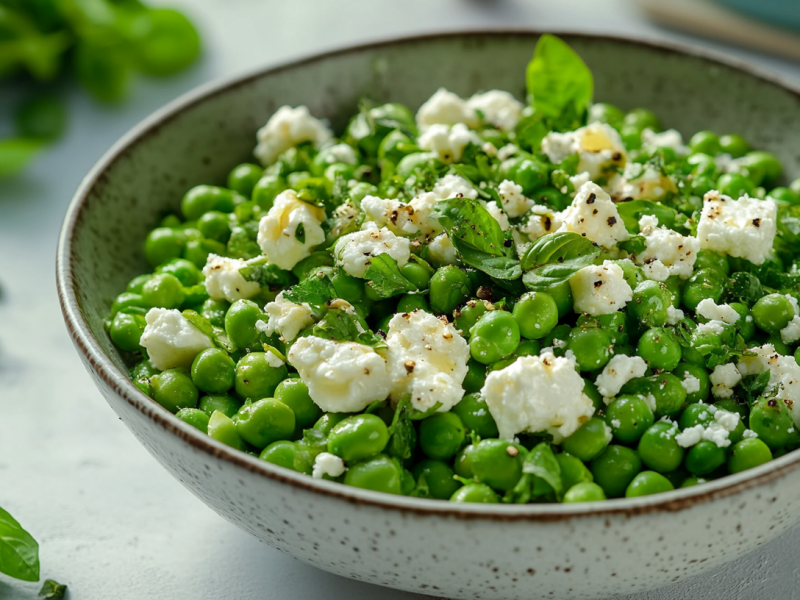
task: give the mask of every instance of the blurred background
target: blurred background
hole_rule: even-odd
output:
[[[0,0],[0,416],[0,501],[40,542],[43,577],[69,584],[69,597],[89,600],[163,598],[299,599],[303,598],[408,600],[419,596],[389,591],[322,573],[266,547],[217,517],[164,471],[113,415],[81,366],[63,327],[55,291],[54,258],[60,225],[71,196],[88,170],[120,136],[151,112],[198,85],[341,46],[422,33],[471,29],[529,29],[609,34],[698,46],[768,70],[800,88],[800,0],[431,0],[349,0],[341,3],[322,0],[147,0],[148,7],[171,7],[186,15],[199,33],[199,41],[177,13],[163,13],[159,23],[132,20],[129,30],[146,42],[133,70],[124,50],[89,52],[60,68],[56,58],[75,40],[100,35],[110,0],[63,0],[71,8],[68,36],[59,23],[19,22],[19,13],[54,5],[57,0]],[[636,599],[714,598],[759,600],[800,598],[794,550],[800,542],[800,530],[792,531],[755,553],[704,576]],[[0,576],[0,599],[36,598],[40,585],[22,583]],[[47,83],[12,72],[21,62]],[[137,12],[139,0],[115,0],[115,5]]]

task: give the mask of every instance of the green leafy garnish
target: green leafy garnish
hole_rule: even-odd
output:
[[[283,270],[273,264],[268,264],[266,257],[259,257],[246,262],[245,266],[239,269],[239,272],[246,281],[250,281],[258,283],[261,288],[271,290],[287,288],[298,282],[292,272]]]
[[[736,272],[731,275],[726,284],[726,288],[725,292],[729,301],[733,301],[751,305],[764,295],[764,290],[758,278],[751,274],[746,272]]]
[[[228,352],[232,352],[236,351],[235,345],[231,342],[225,330],[219,327],[213,326],[206,317],[193,310],[183,310],[182,315],[203,333],[218,347]]]
[[[587,238],[573,232],[555,232],[541,237],[527,250],[521,261],[524,272],[523,281],[528,289],[547,289],[563,283],[579,270],[591,264],[600,255],[601,249]]]
[[[39,566],[38,544],[30,534],[4,509],[0,508],[0,572],[17,579],[25,581],[39,581]]]
[[[649,215],[657,216],[660,226],[665,226],[669,228],[673,228],[675,224],[675,220],[678,214],[676,210],[660,203],[648,200],[639,199],[625,202],[616,203],[617,211],[622,218],[625,226],[629,233],[638,234],[640,230],[639,225],[639,221],[642,216]]]
[[[378,352],[383,352],[388,348],[383,337],[371,331],[365,321],[348,305],[348,308],[329,308],[322,319],[311,329],[311,334],[318,337],[339,342],[357,342],[371,347]]]
[[[338,297],[329,276],[325,273],[318,273],[307,278],[298,284],[288,289],[283,292],[283,297],[292,302],[299,304],[308,303],[309,305],[319,307],[324,305],[331,300]]]
[[[647,247],[645,237],[640,235],[634,235],[629,240],[618,242],[617,247],[621,250],[626,252],[630,255],[638,255],[645,251]]]
[[[306,237],[305,232],[304,223],[300,222],[297,226],[294,233],[295,237],[300,243],[305,244]]]
[[[399,269],[395,260],[387,254],[381,254],[371,258],[369,266],[364,275],[364,278],[375,293],[381,298],[387,298],[408,292],[417,291],[416,286],[403,276]]]
[[[541,442],[528,452],[523,465],[523,472],[530,474],[545,481],[555,493],[558,500],[560,501],[563,495],[563,483],[561,477],[561,469],[549,444],[545,442]]]
[[[44,581],[43,585],[38,594],[38,597],[46,600],[59,599],[64,597],[67,589],[67,585],[58,583],[52,580],[48,579]]]

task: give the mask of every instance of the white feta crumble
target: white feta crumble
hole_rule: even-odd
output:
[[[321,226],[326,217],[324,209],[311,205],[299,199],[293,190],[286,190],[275,198],[273,205],[260,222],[257,241],[263,253],[271,263],[285,270],[290,270],[301,260],[310,255],[314,247],[325,241],[325,234]]]
[[[604,123],[595,122],[571,132],[563,133],[552,132],[547,135],[542,142],[542,151],[554,164],[558,164],[572,154],[579,154],[580,159],[577,169],[577,173],[588,172],[593,179],[603,176],[612,168],[625,166],[627,158],[626,152],[619,133],[612,127]]]
[[[671,325],[675,325],[679,322],[684,318],[684,312],[680,309],[678,309],[671,305],[667,306],[667,323]]]
[[[467,106],[474,111],[480,111],[485,121],[501,130],[508,131],[513,130],[520,118],[524,107],[513,95],[508,92],[499,90],[491,90],[486,92],[473,95],[467,102]]]
[[[745,429],[742,435],[743,440],[744,439],[757,438],[758,434],[755,432],[749,429]]]
[[[222,257],[212,253],[208,255],[207,261],[202,272],[205,277],[204,284],[209,297],[216,300],[226,300],[232,303],[240,299],[247,299],[259,293],[261,288],[258,283],[245,280],[238,270],[245,266],[245,260],[239,259]]]
[[[674,437],[679,446],[686,448],[693,446],[703,440],[712,442],[718,446],[723,448],[731,445],[731,441],[729,438],[730,433],[735,430],[739,422],[739,414],[720,409],[714,413],[714,421],[705,426],[700,424],[687,428]]]
[[[642,148],[649,151],[655,150],[659,148],[669,148],[680,154],[689,154],[690,150],[683,142],[682,135],[676,129],[671,129],[658,133],[646,127],[641,134]]]
[[[476,125],[478,120],[474,110],[459,96],[443,88],[439,88],[419,109],[416,115],[416,119],[419,129],[422,131],[433,125],[439,124],[450,125],[464,123],[472,127]]]
[[[431,152],[441,161],[448,164],[460,161],[465,147],[471,143],[480,145],[481,141],[475,133],[469,130],[467,126],[461,123],[450,126],[441,124],[432,125],[418,137],[417,144],[420,148]]]
[[[439,199],[436,194],[429,192],[424,192],[414,198],[407,204],[394,199],[384,199],[369,195],[362,199],[361,206],[365,213],[366,217],[380,227],[387,227],[394,233],[401,235],[414,235],[426,240],[431,239],[443,230],[436,219],[432,218],[432,211]]]
[[[623,269],[616,263],[606,260],[601,266],[591,265],[579,270],[568,280],[573,296],[573,306],[575,311],[579,313],[587,313],[593,316],[610,314],[625,307],[632,298],[632,289],[625,279]]]
[[[800,315],[800,304],[796,298],[790,294],[785,294],[784,296],[788,299],[794,310],[795,315]]]
[[[474,199],[478,198],[478,192],[470,182],[460,175],[454,174],[448,174],[438,180],[433,188],[432,193],[441,200],[459,197],[464,197]]]
[[[502,162],[515,155],[519,152],[519,148],[514,144],[509,143],[501,148],[497,152],[497,156],[498,160]]]
[[[346,470],[344,462],[341,458],[333,454],[326,452],[321,452],[315,459],[312,471],[312,477],[320,479],[327,475],[332,478],[340,477]]]
[[[388,373],[391,383],[392,400],[398,401],[405,393],[411,394],[411,406],[421,411],[427,411],[439,404],[438,412],[446,412],[463,397],[462,383],[468,371],[467,363],[470,357],[470,351],[467,342],[445,318],[439,318],[425,311],[417,310],[410,313],[398,313],[390,320],[386,340],[388,351],[387,355]]]
[[[712,320],[705,323],[698,324],[694,332],[696,336],[703,335],[721,335],[724,333],[726,324],[722,321],[718,320]]]
[[[759,374],[767,370],[770,372],[769,387],[777,396],[784,400],[792,415],[793,420],[796,426],[800,427],[800,367],[793,356],[783,356],[776,352],[772,344],[766,344],[762,346],[749,349],[748,353],[753,352],[754,356],[742,356],[737,366],[743,376]]]
[[[291,347],[288,356],[289,363],[296,368],[302,381],[307,385],[311,399],[325,412],[360,412],[373,402],[387,398],[390,390],[386,361],[370,347],[353,342],[337,342],[313,336],[300,337]]]
[[[284,365],[284,361],[273,351],[267,350],[264,355],[265,360],[270,367],[274,368],[278,368]]]
[[[150,308],[145,317],[146,324],[139,343],[145,348],[153,365],[161,371],[178,367],[189,367],[197,355],[205,349],[214,347],[212,340],[197,328],[176,309]]]
[[[299,332],[315,322],[311,308],[307,303],[297,304],[285,298],[283,290],[277,296],[275,300],[267,304],[264,309],[268,319],[260,329],[267,335],[278,334],[285,342],[291,342],[296,338]]]
[[[621,422],[618,420],[620,419],[612,419],[611,424],[611,426],[615,428],[620,428],[621,426]]]
[[[543,352],[538,356],[523,356],[505,368],[490,373],[481,392],[498,427],[500,438],[512,439],[516,434],[526,432],[546,432],[552,435],[556,444],[573,433],[593,415],[594,409],[591,399],[583,393],[584,382],[570,359]]]
[[[647,395],[641,396],[647,405],[651,410],[651,411],[655,413],[657,408],[657,402],[655,396],[652,394],[645,394]],[[669,419],[665,416],[660,420],[664,421]]]
[[[628,240],[630,237],[619,214],[616,206],[604,189],[589,181],[578,190],[570,206],[565,209],[560,215],[562,222],[561,230],[571,231],[584,235],[594,242],[605,248],[613,248],[617,242]]]
[[[498,206],[496,201],[491,201],[484,204],[487,211],[500,226],[501,230],[506,231],[510,229],[510,225],[508,217],[503,211],[500,206]]]
[[[398,267],[404,266],[408,261],[410,254],[410,243],[408,239],[398,237],[387,228],[378,229],[376,225],[370,222],[364,224],[364,228],[360,231],[345,235],[337,240],[333,252],[337,265],[341,266],[351,276],[362,278],[369,267],[371,258],[383,254],[387,254],[397,262]]]
[[[646,278],[652,280],[662,282],[666,280],[670,275],[670,270],[660,259],[652,258],[643,263],[643,271]]]
[[[309,141],[319,148],[322,144],[333,137],[332,132],[324,123],[311,115],[305,106],[295,107],[283,106],[278,109],[264,126],[257,133],[258,143],[254,151],[255,155],[264,166],[268,166],[275,162],[279,155],[289,149],[303,142]]]
[[[621,177],[615,177],[610,180],[608,186],[612,196],[616,199],[624,201],[636,199],[662,200],[667,193],[677,191],[675,184],[669,176],[665,174],[659,169],[649,165],[642,166],[635,163],[628,166]]]
[[[681,383],[682,387],[686,390],[687,394],[695,393],[700,391],[701,385],[700,379],[692,375],[688,371],[684,373],[684,377]]]
[[[356,165],[358,161],[354,149],[349,145],[345,143],[339,143],[325,149],[325,156],[327,164],[342,163],[352,165]]]
[[[562,224],[559,213],[548,207],[543,205],[533,205],[530,210],[530,214],[527,221],[524,225],[518,226],[516,230],[528,237],[530,240],[534,241],[547,234],[555,232],[560,228]]]
[[[762,200],[745,196],[736,201],[715,191],[705,194],[703,207],[696,234],[702,248],[712,250],[735,257],[743,258],[757,264],[762,264],[771,250],[776,233],[777,204],[771,199]]]
[[[786,327],[783,328],[780,332],[781,338],[784,343],[789,345],[793,344],[800,339],[800,316],[795,315]]]
[[[647,369],[647,364],[641,357],[637,356],[630,357],[620,354],[611,358],[604,368],[600,375],[596,379],[595,384],[600,394],[605,397],[611,397],[616,396],[624,385],[629,381],[636,378],[644,376]]]
[[[665,227],[658,227],[658,220],[656,216],[645,215],[639,221],[641,235],[645,236],[646,250],[637,257],[645,266],[645,272],[649,264],[657,260],[668,268],[668,275],[677,275],[684,279],[691,276],[700,246],[696,238],[689,236],[684,236],[677,232]],[[667,277],[658,280],[663,281]]]
[[[524,196],[522,192],[522,187],[514,182],[509,180],[503,180],[498,187],[498,192],[502,200],[503,208],[510,218],[514,218],[522,215],[529,211],[534,205],[534,201]]]
[[[730,398],[733,394],[733,388],[741,381],[742,377],[734,364],[730,363],[716,366],[710,376],[710,380],[712,384],[712,393],[715,397],[722,398]]]
[[[729,324],[735,324],[741,317],[737,311],[728,304],[723,304],[717,305],[712,298],[707,298],[700,301],[696,308],[696,313],[707,319],[712,320],[722,321]]]
[[[435,267],[439,267],[447,265],[453,265],[459,263],[458,259],[457,252],[450,239],[445,232],[432,239],[428,246],[428,257]]]

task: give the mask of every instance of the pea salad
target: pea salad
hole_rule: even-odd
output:
[[[107,324],[110,337],[129,362],[134,385],[180,419],[228,446],[308,476],[387,493],[471,503],[580,502],[647,495],[695,485],[752,468],[799,447],[800,401],[800,269],[800,180],[781,188],[782,165],[771,153],[752,149],[740,135],[699,131],[685,143],[678,130],[664,129],[654,112],[593,102],[593,75],[576,53],[556,36],[541,37],[526,71],[527,102],[496,89],[465,98],[441,88],[414,113],[407,106],[363,101],[340,137],[305,107],[281,107],[257,133],[256,162],[231,170],[226,187],[199,185],[185,193],[178,214],[168,214],[145,238],[144,253],[154,272],[135,277],[113,303]]]

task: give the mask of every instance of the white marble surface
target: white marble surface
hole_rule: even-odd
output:
[[[74,90],[67,89],[72,119],[70,134],[23,175],[0,183],[0,504],[12,512],[41,542],[42,575],[69,584],[72,598],[84,600],[206,598],[297,600],[310,598],[403,600],[420,597],[381,589],[320,572],[259,543],[215,515],[158,466],[115,417],[86,375],[65,333],[54,289],[54,254],[61,220],[71,195],[88,169],[120,135],[157,107],[199,83],[341,45],[416,33],[469,28],[536,28],[554,31],[602,32],[697,43],[769,68],[800,84],[800,65],[702,41],[655,27],[624,0],[402,0],[347,0],[174,0],[170,3],[192,12],[204,30],[208,50],[202,64],[170,81],[139,81],[129,102],[117,108],[99,108]],[[800,542],[799,528],[751,555],[707,575],[635,598],[639,600],[710,599],[784,600],[799,597],[796,555]],[[35,598],[38,585],[18,583],[0,576],[0,599]],[[8,130],[8,107],[24,90],[0,86],[0,136]]]

